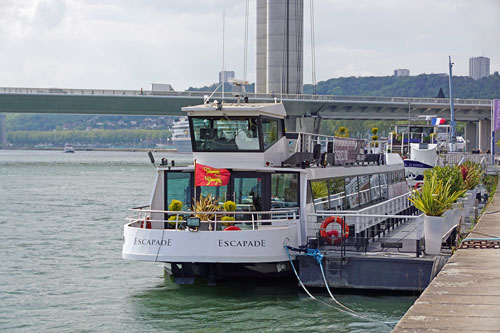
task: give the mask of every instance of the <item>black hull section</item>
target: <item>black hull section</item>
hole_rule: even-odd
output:
[[[206,280],[209,285],[213,285],[220,282],[238,279],[239,280],[264,278],[265,279],[295,279],[295,277],[290,263],[271,263],[249,264],[217,263],[167,263],[165,266],[165,273],[173,277],[176,284],[193,284],[196,277]]]

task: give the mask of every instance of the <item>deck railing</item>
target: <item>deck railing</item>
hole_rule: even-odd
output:
[[[129,209],[133,212],[134,216],[126,218],[133,227],[144,228],[159,229],[184,230],[186,227],[186,221],[187,217],[200,217],[200,226],[199,230],[206,231],[213,231],[222,230],[229,225],[237,225],[246,230],[257,230],[260,228],[287,227],[297,223],[299,218],[298,208],[267,211],[260,211],[212,212],[174,211],[154,210],[150,210],[148,206]],[[225,216],[231,216],[235,217],[235,221],[225,221],[221,219]],[[167,218],[160,218],[167,216],[171,218],[173,215],[175,218],[171,220]]]

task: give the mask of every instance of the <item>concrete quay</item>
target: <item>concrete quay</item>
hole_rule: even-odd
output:
[[[467,238],[478,239],[496,238],[495,242],[485,242],[491,246],[470,246],[458,249],[441,271],[421,295],[396,326],[393,332],[500,332],[500,249],[493,247],[490,243],[497,244],[500,237],[500,188],[497,189],[492,201],[488,206],[487,210],[481,217],[478,223]]]

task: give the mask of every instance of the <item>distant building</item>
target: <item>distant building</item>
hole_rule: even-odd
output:
[[[228,82],[229,79],[234,79],[235,77],[235,72],[233,71],[220,71],[219,74],[219,83],[223,82],[221,81]]]
[[[490,58],[482,56],[478,56],[480,57],[473,57],[469,58],[469,76],[475,80],[485,77],[490,75]]]
[[[409,69],[395,69],[394,72],[394,76],[410,76],[410,72]]]

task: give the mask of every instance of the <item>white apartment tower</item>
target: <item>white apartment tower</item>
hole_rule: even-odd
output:
[[[490,58],[482,56],[478,56],[480,57],[473,57],[469,58],[469,76],[475,80],[485,77],[490,75]]]
[[[257,0],[257,21],[256,70],[256,93],[295,94],[303,93],[303,0]]]
[[[409,69],[395,69],[394,72],[394,76],[398,76],[396,77],[403,76],[409,76],[410,74],[410,73]]]
[[[225,82],[225,83],[229,82],[229,79],[234,79],[235,77],[235,72],[233,71],[220,71],[219,74],[219,83]]]

